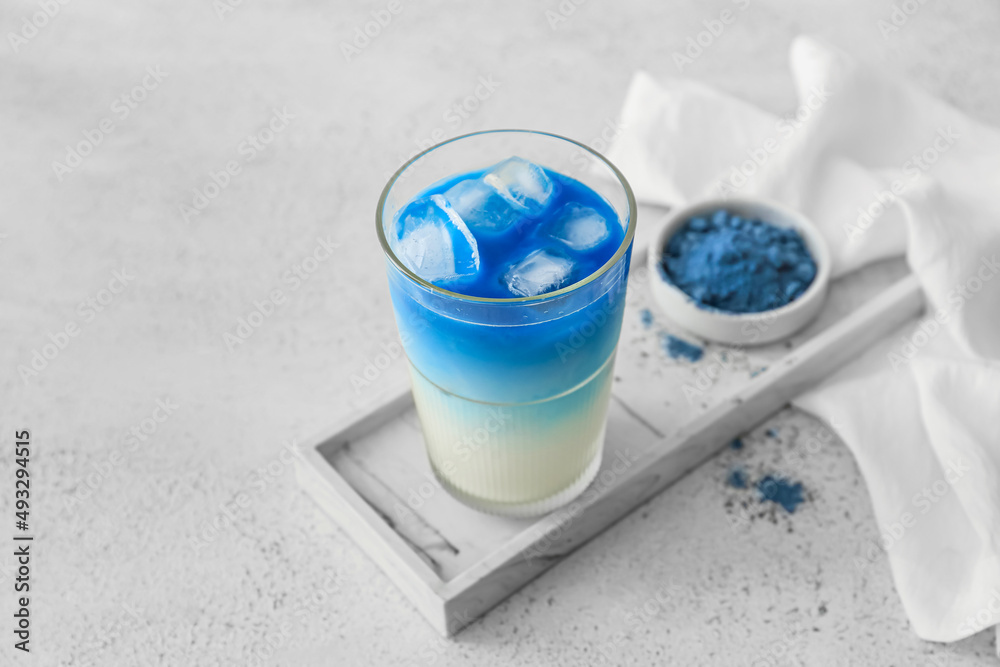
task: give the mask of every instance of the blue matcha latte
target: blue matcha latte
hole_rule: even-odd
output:
[[[411,366],[413,389],[433,470],[448,491],[475,507],[505,513],[511,508],[541,508],[568,489],[575,495],[594,477],[600,462],[614,353],[620,330],[628,266],[625,224],[605,198],[579,181],[514,156],[488,168],[456,175],[430,186],[401,207],[385,233],[394,255],[413,273],[455,297],[428,292],[390,268],[390,293]]]

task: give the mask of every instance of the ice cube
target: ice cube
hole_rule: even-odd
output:
[[[581,251],[592,250],[611,236],[607,221],[599,212],[592,208],[574,203],[570,203],[565,205],[553,219],[552,223],[546,227],[546,233],[550,236],[561,241],[574,250]]]
[[[504,276],[504,280],[512,293],[520,297],[534,296],[558,289],[567,283],[573,268],[573,261],[548,249],[536,249],[528,254],[522,259],[509,267]]]
[[[521,209],[513,207],[495,188],[478,177],[461,181],[445,192],[444,196],[469,227],[477,232],[499,233],[504,231],[523,217],[524,213]]]
[[[394,233],[390,235],[390,246],[399,259],[411,270],[423,279],[435,283],[444,283],[476,275],[479,268],[480,260],[477,241],[461,218],[444,197],[438,194],[415,200],[402,209],[396,218]]]
[[[491,186],[514,207],[531,216],[536,216],[543,212],[553,198],[554,186],[542,168],[535,164],[515,156],[501,162],[494,166],[482,179]]]

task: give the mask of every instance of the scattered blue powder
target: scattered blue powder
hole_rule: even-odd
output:
[[[640,315],[641,321],[644,327],[648,329],[652,325],[654,320],[652,312],[648,309],[641,309]]]
[[[751,372],[750,375],[751,378],[755,377],[760,374],[767,370],[768,366],[764,366]]]
[[[770,428],[766,431],[766,435],[771,438],[777,438],[779,430],[774,428]]]
[[[701,307],[739,313],[757,313],[781,307],[796,299],[809,287],[816,275],[816,264],[797,230],[779,227],[757,219],[747,219],[726,210],[719,210],[707,216],[691,218],[673,235],[665,247],[660,266],[665,277],[689,296]]]
[[[743,441],[739,438],[735,438],[730,444],[730,447],[735,450],[741,450],[744,445]]]
[[[693,344],[671,335],[666,335],[663,339],[663,345],[665,350],[670,357],[674,359],[682,357],[687,359],[692,362],[697,362],[703,357],[703,349]]]
[[[747,488],[747,478],[745,472],[742,468],[736,467],[731,470],[727,478],[727,484],[732,487],[743,489]]]
[[[779,503],[788,513],[794,513],[797,506],[803,502],[803,487],[801,483],[793,483],[783,478],[777,478],[768,474],[755,485],[761,497],[761,502],[768,501]]]

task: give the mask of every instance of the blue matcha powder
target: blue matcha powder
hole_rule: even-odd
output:
[[[692,362],[697,362],[703,357],[703,349],[700,347],[684,340],[668,334],[663,337],[662,342],[664,349],[672,359],[684,358]]]
[[[736,467],[731,469],[727,477],[727,484],[732,487],[742,489],[747,488],[748,482],[745,471],[740,467]]]
[[[794,513],[798,505],[803,502],[803,487],[801,483],[791,481],[783,478],[767,475],[757,483],[757,489],[760,496],[761,502],[770,501],[779,504],[789,513]]]
[[[816,264],[799,233],[793,229],[778,227],[761,220],[745,218],[725,210],[718,210],[710,215],[690,219],[671,237],[664,251],[660,267],[666,278],[689,296],[701,307],[737,313],[756,313],[781,307],[796,299],[809,287],[816,275]]]

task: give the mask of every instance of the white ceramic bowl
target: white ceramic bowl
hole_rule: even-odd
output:
[[[666,316],[680,326],[706,339],[733,345],[744,346],[765,344],[786,338],[806,325],[818,315],[823,305],[828,288],[831,260],[825,240],[814,225],[800,213],[768,200],[753,198],[732,198],[707,200],[677,210],[667,218],[648,254],[648,261],[654,298]],[[779,308],[758,313],[732,313],[700,306],[684,292],[667,280],[660,265],[663,250],[670,239],[684,223],[694,217],[705,215],[723,209],[744,217],[760,219],[773,225],[798,230],[817,265],[816,276],[811,284],[797,299]]]

